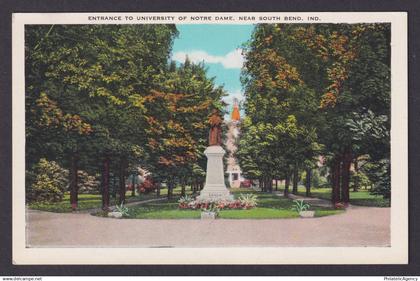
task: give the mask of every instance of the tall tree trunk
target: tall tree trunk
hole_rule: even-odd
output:
[[[186,190],[186,185],[185,181],[182,181],[181,190],[181,196],[185,196]]]
[[[273,193],[273,180],[275,179],[271,178],[270,179],[270,193]]]
[[[299,173],[298,166],[296,165],[294,166],[293,175],[293,186],[292,193],[296,195],[297,195],[298,191]]]
[[[157,184],[156,193],[156,195],[159,199],[160,195],[161,188],[161,184],[159,181]]]
[[[342,169],[341,174],[342,172],[341,187],[341,197],[343,202],[347,204],[350,200],[349,192],[350,174],[350,169],[352,161],[352,154],[350,149],[351,148],[347,149],[343,156]]]
[[[269,180],[269,192],[272,193],[273,191],[273,178],[270,177]]]
[[[331,199],[333,204],[334,204],[340,201],[340,185],[341,165],[341,157],[339,156],[335,156],[335,157],[332,164],[331,171],[332,192],[332,197]]]
[[[288,171],[286,174],[285,182],[284,197],[288,197],[289,193],[290,177]]]
[[[71,164],[69,173],[70,181],[69,179],[70,195],[70,201],[71,207],[73,211],[77,209],[78,205],[78,161],[79,159],[77,153],[73,153],[71,157]]]
[[[110,196],[109,192],[110,178],[110,160],[109,156],[105,155],[103,162],[102,171],[102,209],[105,210],[109,210],[109,204]]]
[[[354,179],[354,181],[353,192],[357,192],[359,187],[358,184],[359,186],[358,177],[358,171],[359,173],[358,162],[357,157],[355,157],[354,162],[354,171],[357,176]]]
[[[278,179],[276,179],[275,182],[275,190],[278,191]]]
[[[305,183],[306,191],[306,195],[307,197],[311,196],[311,177],[312,171],[309,167],[306,171],[306,179]]]
[[[125,183],[127,164],[127,159],[123,157],[120,161],[119,178],[119,204],[125,204],[126,199],[125,198],[126,188]]]
[[[173,188],[173,184],[171,180],[168,184],[168,192],[167,196],[168,200],[172,199],[172,198],[173,192],[172,194]]]
[[[132,176],[132,188],[131,197],[135,197],[135,190],[136,188],[135,183],[135,179],[136,175],[134,173]]]

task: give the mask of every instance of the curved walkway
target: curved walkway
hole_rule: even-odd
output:
[[[342,214],[324,217],[307,219],[287,219],[233,220],[224,219],[210,220],[181,219],[177,220],[163,220],[117,219],[96,217],[86,213],[54,213],[31,210],[27,210],[27,243],[29,247],[177,247],[230,247],[275,246],[390,246],[390,208],[359,207],[351,206]]]

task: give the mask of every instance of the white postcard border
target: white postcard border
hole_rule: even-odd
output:
[[[12,115],[13,129],[12,134],[13,174],[13,264],[404,264],[408,263],[408,121],[407,106],[408,98],[407,35],[407,12],[334,12],[322,13],[318,12],[268,13],[238,13],[31,13],[13,13],[12,36],[12,95],[13,110]],[[391,22],[391,97],[391,161],[392,204],[391,211],[391,247],[245,247],[223,248],[25,248],[25,180],[23,176],[25,172],[25,143],[24,28],[25,24],[152,24],[160,23],[191,24],[253,24],[262,22],[275,23],[340,23]],[[298,22],[282,21],[249,21],[215,20],[215,16],[227,16],[238,17],[239,15],[248,16],[299,16],[304,19]],[[140,15],[161,17],[174,16],[174,20],[160,20],[135,21],[127,20],[125,16],[136,17]],[[120,16],[125,20],[89,20],[88,16],[102,16]],[[211,16],[212,20],[191,20],[190,15]],[[308,16],[319,17],[321,21],[306,20]]]

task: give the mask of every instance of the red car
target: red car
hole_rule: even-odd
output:
[[[240,187],[245,188],[250,188],[252,184],[252,181],[250,180],[244,180],[243,182],[242,180]]]

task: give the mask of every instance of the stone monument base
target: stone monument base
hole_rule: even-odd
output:
[[[224,176],[223,161],[223,157],[226,151],[220,146],[208,146],[204,153],[208,159],[207,164],[206,178],[206,182],[204,187],[197,199],[205,201],[215,201],[226,200],[230,201],[233,200],[233,197],[225,186]]]

